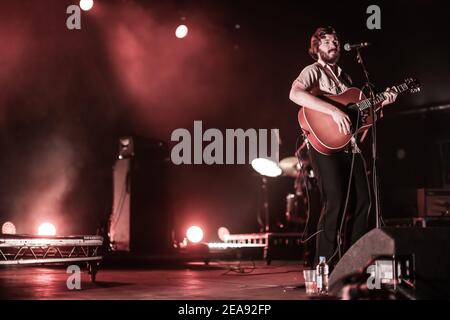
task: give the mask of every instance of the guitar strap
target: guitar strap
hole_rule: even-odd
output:
[[[343,92],[340,82],[344,83],[347,87],[351,87],[351,85],[349,85],[348,79],[344,79],[343,75],[345,75],[345,78],[347,78],[347,76],[343,71],[341,74],[341,79],[339,79],[335,73],[331,68],[330,65],[326,64],[324,68],[323,66],[324,71],[328,76],[334,83],[336,87],[337,89],[338,87],[338,94],[342,93]]]

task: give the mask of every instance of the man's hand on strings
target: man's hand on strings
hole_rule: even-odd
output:
[[[381,105],[382,107],[386,105],[391,104],[395,101],[398,95],[395,91],[391,90],[391,88],[387,88],[384,93],[384,94],[386,98],[382,103]]]

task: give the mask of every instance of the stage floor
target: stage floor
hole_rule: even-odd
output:
[[[263,261],[216,261],[206,265],[202,263],[186,264],[178,266],[161,268],[153,267],[125,268],[101,267],[97,275],[97,283],[92,283],[86,270],[82,269],[80,290],[69,290],[66,283],[70,274],[66,273],[66,267],[60,266],[24,266],[4,267],[0,268],[0,299],[79,299],[84,300],[109,299],[180,300],[213,300],[217,299],[230,300],[250,300],[254,299],[287,300],[301,300],[309,298],[305,293],[301,262],[291,261],[275,261],[269,266]]]

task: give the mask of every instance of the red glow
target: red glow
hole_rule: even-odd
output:
[[[203,232],[201,228],[197,226],[193,226],[189,227],[186,233],[186,236],[189,241],[193,243],[197,243],[201,241],[203,238]]]
[[[129,117],[139,134],[152,136],[162,139],[170,135],[174,128],[186,127],[193,117],[206,117],[213,116],[220,111],[229,110],[230,104],[216,102],[228,100],[229,93],[217,88],[232,86],[234,82],[234,72],[231,66],[232,60],[223,54],[224,46],[230,45],[212,28],[198,28],[194,31],[189,29],[188,38],[180,39],[175,36],[175,29],[181,24],[188,25],[181,21],[174,23],[162,23],[150,10],[138,10],[138,6],[112,6],[107,10],[95,12],[100,31],[104,33],[104,38],[114,71],[114,76],[123,91],[130,98]],[[208,23],[209,17],[199,18],[198,24]],[[181,72],[184,80],[180,81]],[[214,112],[209,106],[214,105]],[[220,78],[214,75],[221,74]]]
[[[56,235],[56,229],[54,225],[50,223],[46,222],[40,225],[38,229],[38,235],[45,236],[52,236]]]
[[[9,222],[5,222],[2,226],[2,234],[16,234],[16,228],[14,224],[13,223],[8,221]]]
[[[230,231],[225,227],[220,227],[218,230],[218,236],[220,240],[225,242],[226,241],[226,237],[230,234]]]
[[[188,27],[185,25],[179,25],[176,30],[175,33],[177,38],[185,38],[187,36],[188,32]]]

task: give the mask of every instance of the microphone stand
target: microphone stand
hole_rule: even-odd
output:
[[[379,186],[377,168],[377,150],[376,129],[376,125],[377,121],[375,109],[372,104],[370,108],[370,112],[372,119],[372,151],[373,169],[372,167],[373,175],[373,185],[375,200],[375,206],[376,228],[380,228],[380,223],[381,213],[380,211]],[[360,48],[356,48],[357,56],[357,62],[361,65],[366,81],[362,89],[367,88],[371,99],[374,100],[375,96],[373,89],[373,85],[369,79],[369,74],[367,70],[361,55]]]

